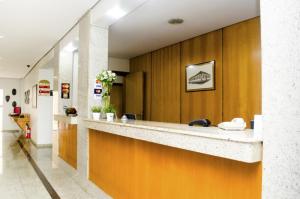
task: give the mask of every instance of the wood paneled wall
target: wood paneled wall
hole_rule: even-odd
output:
[[[151,110],[151,120],[154,121],[169,122],[180,123],[180,80],[179,82],[180,74],[180,43],[172,46],[161,49],[153,52],[152,55],[152,86],[151,101],[152,105]]]
[[[181,55],[181,123],[187,123],[193,120],[201,118],[209,118],[213,124],[219,124],[222,120],[222,53],[222,30],[218,30],[204,35],[199,36],[195,38],[182,42]],[[215,72],[216,76],[215,85],[216,90],[202,91],[190,92],[186,92],[185,83],[186,85],[186,66],[193,64],[196,64],[210,61],[215,59]]]
[[[143,119],[144,117],[144,73],[142,72],[134,72],[136,73],[131,73],[126,76],[125,81],[125,113],[129,113],[136,114],[137,119]]]
[[[89,179],[111,196],[116,199],[199,199],[261,199],[262,172],[261,163],[249,164],[216,157],[165,146],[128,138],[98,131],[90,130],[89,137]]]
[[[65,161],[70,165],[76,169],[77,167],[77,125],[69,124],[67,124],[63,122],[58,122],[58,142],[59,144],[58,149],[59,157],[63,159]]]
[[[147,115],[146,120],[187,123],[194,119],[205,118],[209,119],[215,124],[233,119],[235,117],[244,117],[249,127],[249,122],[255,114],[261,113],[261,65],[260,26],[259,17],[258,17],[211,32],[159,50],[131,59],[130,64],[130,68],[131,72],[144,71],[147,77],[146,98],[145,104]],[[212,91],[207,91],[185,92],[185,67],[190,64],[196,64],[212,60],[216,60],[216,89]],[[180,72],[177,74],[178,60],[180,64]],[[172,48],[174,53],[171,57],[170,53]],[[180,102],[178,106],[178,96],[180,96]],[[180,51],[180,56],[175,55]],[[178,95],[178,88],[180,88],[180,92]],[[172,97],[174,101],[169,101]]]
[[[144,119],[146,120],[150,120],[151,118],[151,102],[152,82],[152,64],[151,53],[150,53],[143,55],[130,60],[130,72],[144,72],[145,76],[145,80],[144,84],[145,84],[144,90],[145,94],[144,101]]]
[[[249,127],[249,121],[253,119],[254,114],[261,114],[261,55],[260,28],[259,18],[255,18],[241,23],[239,23],[223,29],[223,74],[224,80],[223,87],[224,93],[223,104],[224,120],[230,120],[235,117],[244,117],[246,120]]]

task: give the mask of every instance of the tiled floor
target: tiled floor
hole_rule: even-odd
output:
[[[23,152],[16,141],[16,138],[13,133],[0,133],[0,198],[7,199],[46,199],[51,198],[47,191],[40,180]]]
[[[51,198],[44,186],[31,165],[25,155],[16,141],[19,135],[16,133],[12,133],[0,132],[0,199],[24,199],[46,199]],[[80,177],[77,172],[57,156],[57,136],[54,132],[53,137],[53,148],[36,148],[29,143],[25,143],[25,147],[47,179],[54,189],[62,199],[105,199],[110,197],[105,194],[92,183],[84,178]]]

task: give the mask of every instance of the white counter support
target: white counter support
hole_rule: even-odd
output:
[[[84,121],[86,128],[109,133],[130,138],[136,139],[168,146],[182,149],[218,157],[230,159],[248,163],[260,162],[262,159],[262,140],[257,138],[253,137],[253,133],[251,130],[241,131],[226,131],[213,127],[190,127],[184,124],[176,124],[155,122],[143,121],[130,121],[126,123],[122,123],[121,121],[110,123],[105,120],[98,121],[86,119]]]

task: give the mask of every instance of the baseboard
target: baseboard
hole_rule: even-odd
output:
[[[34,141],[31,139],[30,138],[31,143],[37,148],[52,148],[52,144],[36,144],[35,141]]]
[[[2,130],[2,132],[13,133],[19,132],[19,130]]]

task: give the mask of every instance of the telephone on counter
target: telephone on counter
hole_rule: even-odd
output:
[[[190,126],[199,125],[205,127],[209,127],[211,123],[210,120],[206,119],[198,119],[200,120],[195,120],[190,122],[189,125]]]
[[[244,130],[246,127],[246,122],[242,119],[244,118],[235,118],[230,122],[223,122],[219,124],[218,123],[218,128],[220,128],[224,130],[237,130],[235,131]]]

